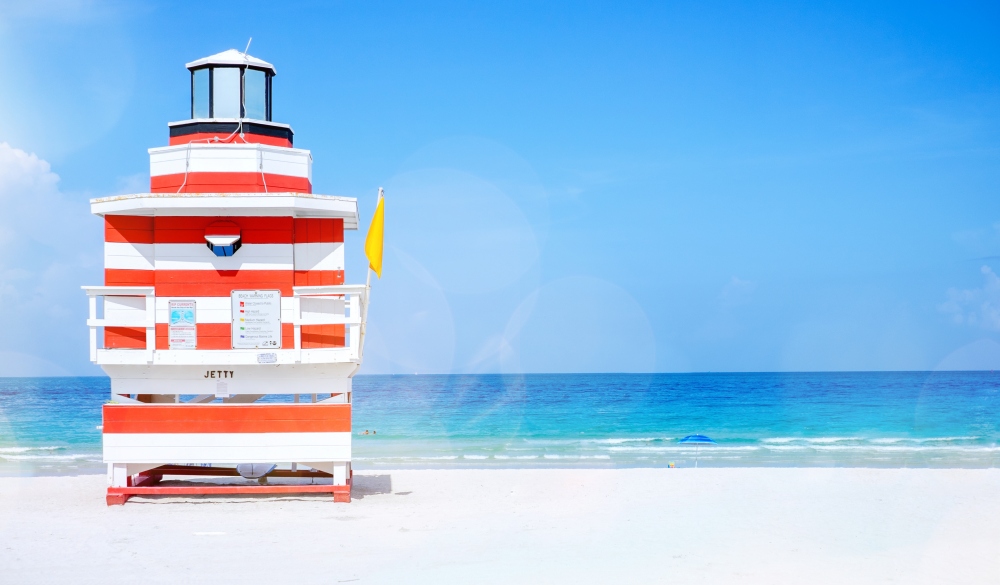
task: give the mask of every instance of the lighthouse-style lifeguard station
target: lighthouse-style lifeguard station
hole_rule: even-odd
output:
[[[92,199],[91,211],[105,220],[105,285],[84,287],[90,299],[90,357],[111,377],[111,398],[103,409],[103,454],[108,467],[108,504],[124,504],[130,495],[332,492],[335,501],[350,501],[352,377],[361,365],[367,285],[344,285],[344,230],[358,229],[357,199],[312,193],[312,153],[294,147],[292,127],[272,121],[272,86],[276,71],[273,65],[234,49],[186,64],[191,74],[191,119],[169,123],[169,145],[150,149],[150,192]],[[237,480],[164,480],[165,476],[241,476],[257,481]]]

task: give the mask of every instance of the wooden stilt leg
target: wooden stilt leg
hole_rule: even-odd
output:
[[[119,505],[123,505],[126,503],[130,496],[125,494],[106,494],[106,502],[108,506]]]
[[[351,492],[350,494],[351,483],[349,463],[333,463],[334,502],[343,503],[349,503],[351,500]],[[341,487],[341,489],[336,488]]]
[[[109,484],[111,488],[122,487],[127,487],[132,485],[131,477],[127,473],[127,466],[124,464],[109,464],[109,470],[108,474]],[[105,498],[108,506],[117,505],[125,505],[130,496],[126,494],[112,493],[110,488]]]
[[[345,461],[344,463],[333,463],[332,469],[333,471],[333,485],[338,486],[348,485],[348,465]]]

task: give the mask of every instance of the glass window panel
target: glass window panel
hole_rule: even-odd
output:
[[[240,118],[240,69],[235,67],[219,67],[214,69],[213,90],[213,118]]]
[[[209,118],[209,70],[205,68],[196,70],[193,73],[192,118]]]
[[[244,94],[246,118],[261,120],[266,120],[266,106],[265,73],[259,70],[247,69],[244,74]]]

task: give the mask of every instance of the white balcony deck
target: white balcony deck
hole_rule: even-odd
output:
[[[284,311],[282,321],[294,324],[294,347],[278,349],[185,350],[156,350],[156,300],[154,287],[88,286],[82,287],[89,296],[90,360],[99,365],[199,365],[309,364],[360,363],[364,339],[363,328],[368,289],[365,285],[294,286],[289,319]],[[145,328],[146,344],[145,349],[108,349],[98,345],[98,329],[108,327]],[[302,349],[302,326],[344,325],[346,347]],[[103,308],[103,317],[98,317],[99,303]]]
[[[356,198],[307,193],[277,192],[264,193],[247,192],[243,193],[136,193],[91,199],[91,212],[96,215],[185,216],[221,216],[237,214],[247,216],[280,216],[318,218],[343,218],[345,230],[358,229],[358,208]]]

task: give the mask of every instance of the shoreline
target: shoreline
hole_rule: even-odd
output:
[[[709,470],[863,470],[899,471],[908,470],[922,471],[981,471],[1000,470],[1000,466],[995,465],[985,466],[922,466],[828,465],[709,465],[673,467],[662,465],[639,466],[635,465],[610,465],[604,466],[582,465],[514,465],[478,466],[470,464],[447,466],[414,465],[410,466],[400,465],[377,467],[354,468],[354,472],[358,474],[386,473],[396,471],[431,471],[435,472],[462,471],[615,471],[642,470],[656,470],[671,471],[704,469]],[[63,471],[20,473],[12,473],[8,470],[0,469],[0,480],[22,478],[65,478],[103,476],[107,474],[102,464],[97,464],[103,467],[90,469],[77,473],[68,473]]]
[[[684,469],[749,470],[786,470],[790,469],[813,470],[922,470],[937,471],[960,470],[1000,470],[1000,465],[992,462],[980,465],[945,464],[938,465],[915,465],[903,466],[890,463],[878,465],[870,463],[864,464],[759,464],[721,464],[711,461],[703,461],[696,467],[689,462],[672,467],[664,464],[641,465],[633,464],[611,463],[604,465],[590,461],[574,464],[573,460],[565,460],[561,463],[549,460],[535,464],[520,462],[485,464],[480,461],[462,461],[459,455],[454,462],[443,464],[428,463],[424,464],[374,463],[366,462],[361,466],[353,466],[356,473],[381,473],[395,471],[493,471],[596,470],[655,470],[676,471]],[[26,465],[27,471],[20,473],[15,472],[16,465],[0,465],[0,478],[69,477],[103,476],[106,472],[104,463],[95,463],[78,472],[59,469],[48,470]],[[234,467],[235,465],[220,464],[219,467]]]
[[[0,478],[0,562],[16,582],[126,582],[141,573],[145,582],[236,582],[252,568],[255,579],[312,582],[406,583],[613,582],[872,583],[894,580],[909,583],[997,583],[1000,579],[1000,469],[746,468],[712,468],[367,470],[356,472],[352,504],[335,504],[322,496],[134,498],[121,508],[105,506],[103,475]]]

